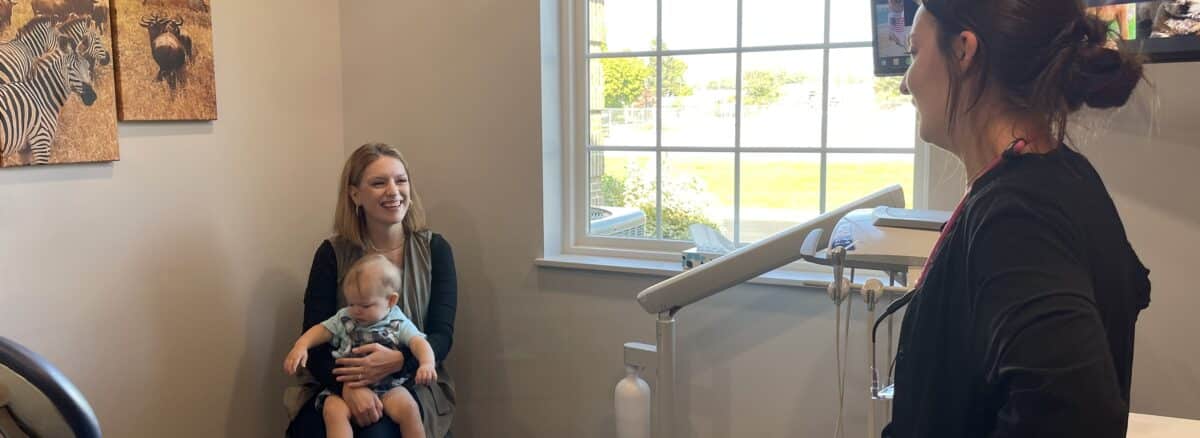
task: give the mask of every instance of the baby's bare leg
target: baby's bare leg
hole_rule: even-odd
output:
[[[425,438],[424,428],[421,419],[418,405],[406,388],[400,387],[391,390],[384,394],[382,398],[385,413],[400,427],[402,437],[407,438]]]
[[[326,430],[326,434],[328,438],[353,438],[353,433],[350,421],[351,418],[349,409],[343,399],[336,395],[330,394],[325,400],[323,406],[323,414]]]

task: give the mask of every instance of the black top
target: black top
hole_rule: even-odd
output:
[[[895,367],[896,381],[892,423],[884,429],[884,437],[1124,437],[1127,425],[1135,323],[1138,313],[1149,305],[1149,271],[1141,264],[1130,245],[1117,212],[1097,172],[1084,157],[1064,145],[1046,154],[1007,155],[1004,161],[973,184],[958,222],[949,232],[920,289],[912,294],[902,326]]]
[[[430,298],[423,331],[434,352],[436,362],[440,363],[447,357],[452,345],[457,302],[457,291],[456,274],[452,251],[449,244],[440,234],[434,233],[430,239],[431,269]],[[331,242],[327,240],[320,245],[315,254],[304,299],[304,331],[333,316],[338,310],[337,297],[340,292],[337,280],[338,270],[335,252]],[[336,393],[340,393],[341,385],[332,373],[335,363],[329,343],[310,349],[307,367],[316,379],[325,387]],[[414,372],[419,365],[412,354],[406,350],[404,370],[396,375]]]

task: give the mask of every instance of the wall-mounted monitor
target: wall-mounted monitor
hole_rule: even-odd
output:
[[[908,51],[908,38],[918,6],[914,0],[870,0],[872,4],[873,43],[874,51],[874,70],[876,76],[894,76],[903,75],[907,69],[911,60]]]
[[[1112,46],[1142,54],[1151,62],[1167,62],[1200,61],[1200,0],[1163,0],[1147,1],[1125,0],[1083,0],[1089,13],[1108,23]],[[907,50],[908,38],[918,6],[915,0],[858,0],[872,2],[874,69],[876,76],[896,76],[904,74],[911,60]]]

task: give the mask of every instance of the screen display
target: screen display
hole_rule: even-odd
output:
[[[872,5],[874,39],[873,43],[875,56],[874,68],[876,76],[894,76],[903,75],[907,69],[911,60],[907,50],[908,44],[908,38],[918,6],[914,0],[871,0]]]
[[[1183,61],[1200,59],[1200,0],[1169,0],[1147,1],[1113,0],[1085,0],[1089,13],[1108,23],[1111,45],[1145,54],[1152,61]]]
[[[1200,61],[1200,0],[1162,0],[1148,1],[1126,0],[1084,0],[1088,13],[1106,22],[1109,28],[1110,46],[1143,54],[1152,62]],[[911,60],[907,52],[908,38],[918,6],[915,0],[870,0],[872,4],[872,18],[874,37],[874,68],[876,76],[896,76],[904,74]]]

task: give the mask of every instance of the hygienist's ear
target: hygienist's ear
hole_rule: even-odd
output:
[[[964,30],[955,38],[952,50],[954,59],[958,64],[960,71],[964,72],[970,67],[978,53],[979,43],[977,35],[973,32],[968,30]]]

